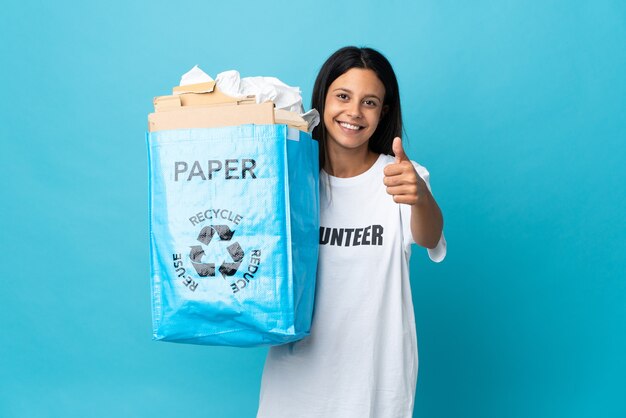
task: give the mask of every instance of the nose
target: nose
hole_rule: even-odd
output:
[[[358,119],[362,117],[360,104],[356,101],[350,103],[349,107],[346,112],[348,116],[353,118]]]

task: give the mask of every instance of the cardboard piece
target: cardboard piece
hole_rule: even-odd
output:
[[[238,98],[229,96],[223,93],[215,86],[212,87],[210,92],[190,92],[195,90],[199,91],[203,88],[196,88],[193,86],[201,86],[211,84],[209,83],[202,83],[193,85],[180,87],[192,87],[189,92],[175,94],[168,96],[161,96],[155,97],[153,101],[156,112],[178,110],[182,106],[194,107],[211,106],[226,104],[251,104],[255,103],[255,96],[247,96],[243,98]],[[176,93],[177,86],[173,89]]]
[[[182,106],[210,106],[229,103],[246,104],[252,104],[256,103],[255,96],[247,96],[243,98],[236,98],[223,94],[216,88],[211,94],[197,94],[191,93],[179,95]]]
[[[245,124],[274,124],[274,104],[270,102],[258,104],[249,104],[239,105],[235,104],[204,107],[182,107],[178,110],[174,111],[162,111],[149,114],[148,119],[148,130],[152,132],[164,130],[195,128],[208,128],[228,126],[233,126]]]
[[[215,87],[216,83],[214,80],[209,82],[205,82],[201,83],[191,84],[180,86],[175,86],[173,89],[173,94],[194,93],[209,93],[213,91]]]
[[[308,132],[308,123],[298,114],[294,112],[282,109],[274,109],[275,117],[275,124],[286,124],[292,127],[300,130],[304,132]]]

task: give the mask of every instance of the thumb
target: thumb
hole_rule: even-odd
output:
[[[407,156],[404,151],[401,138],[399,137],[395,137],[392,144],[392,150],[395,155],[395,162],[398,163],[409,160]]]

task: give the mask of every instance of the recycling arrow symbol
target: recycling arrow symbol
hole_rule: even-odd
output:
[[[223,278],[234,275],[237,271],[244,257],[244,253],[239,243],[235,242],[226,247],[232,261],[230,262],[224,261],[219,267],[218,271],[222,274]],[[216,270],[215,263],[204,263],[202,260],[205,255],[204,248],[200,245],[192,245],[189,256],[194,267],[200,277],[216,276]],[[235,232],[225,225],[210,225],[203,228],[196,239],[201,243],[208,246],[216,234],[221,241],[231,241]]]

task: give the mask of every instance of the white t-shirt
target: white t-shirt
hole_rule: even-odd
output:
[[[383,184],[383,168],[394,161],[394,157],[381,155],[373,166],[363,174],[349,178],[339,178],[320,172],[320,250],[314,314],[310,336],[297,342],[270,348],[263,373],[257,418],[365,418],[411,418],[413,409],[418,366],[415,322],[409,279],[410,246],[413,241],[410,230],[410,206],[395,203]],[[428,251],[432,261],[442,261],[446,252],[445,239],[442,234],[438,247]],[[428,183],[428,171],[423,167],[413,162],[419,175]]]

